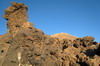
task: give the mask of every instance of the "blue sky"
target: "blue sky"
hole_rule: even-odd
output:
[[[0,0],[0,35],[2,35],[6,33],[7,31],[6,25],[7,21],[1,16],[4,14],[4,10],[8,7],[10,6],[10,2],[14,2],[13,1],[20,3],[25,3],[28,7],[28,21],[33,23],[35,27],[40,29],[44,31],[44,33],[49,34],[47,35],[52,35],[56,33],[62,33],[60,32],[68,33],[70,34],[78,37],[91,36],[95,37],[96,40],[94,41],[100,42],[100,0]]]

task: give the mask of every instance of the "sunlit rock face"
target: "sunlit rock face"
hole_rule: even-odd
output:
[[[5,11],[5,13],[3,17],[7,20],[8,20],[7,25],[8,30],[9,32],[13,32],[20,28],[25,27],[23,28],[28,27],[32,26],[32,24],[28,22],[27,11],[28,10],[27,6],[26,6],[22,3],[20,3],[12,2],[10,7],[8,7]]]
[[[51,36],[43,33],[42,30],[36,28],[29,22],[28,21],[27,12],[28,8],[22,3],[20,3],[12,2],[10,7],[9,7],[5,10],[5,14],[4,17],[7,21],[8,32],[6,34],[2,35],[0,35],[0,66],[100,66],[100,43],[95,42],[93,37],[89,36],[88,36],[81,38],[76,37],[69,34],[63,33],[59,33]]]
[[[52,37],[57,38],[61,40],[63,39],[67,39],[72,41],[76,39],[77,38],[79,38],[66,33],[58,33],[51,36]]]

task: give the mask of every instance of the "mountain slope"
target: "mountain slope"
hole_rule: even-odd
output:
[[[75,37],[71,35],[63,33],[54,35],[52,36],[44,34],[41,30],[36,28],[29,22],[28,23],[27,10],[28,10],[27,6],[22,3],[20,3],[12,2],[10,7],[8,7],[5,11],[4,18],[8,21],[7,24],[8,32],[0,37],[0,66],[100,66],[100,43],[94,42],[94,38],[90,36],[85,37],[81,38]],[[60,39],[59,37],[60,35]]]

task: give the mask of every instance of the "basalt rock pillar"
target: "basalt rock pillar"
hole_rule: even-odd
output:
[[[7,24],[8,32],[10,32],[11,33],[16,31],[20,28],[30,27],[31,23],[28,22],[27,10],[28,10],[27,6],[22,3],[20,3],[12,2],[10,7],[8,7],[5,11],[5,13],[3,17],[8,21]]]

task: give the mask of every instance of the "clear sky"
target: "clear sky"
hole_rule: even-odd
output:
[[[70,34],[78,37],[91,36],[95,37],[96,40],[94,41],[100,42],[100,0],[0,0],[0,35],[2,35],[6,33],[7,31],[6,25],[7,21],[1,16],[4,14],[4,10],[8,7],[10,6],[10,2],[14,2],[13,1],[20,3],[25,3],[28,7],[28,16],[29,18],[28,17],[29,22],[32,22],[36,28],[38,28],[44,31],[44,33],[51,35],[55,34],[56,33],[62,33],[60,32],[68,33]]]

